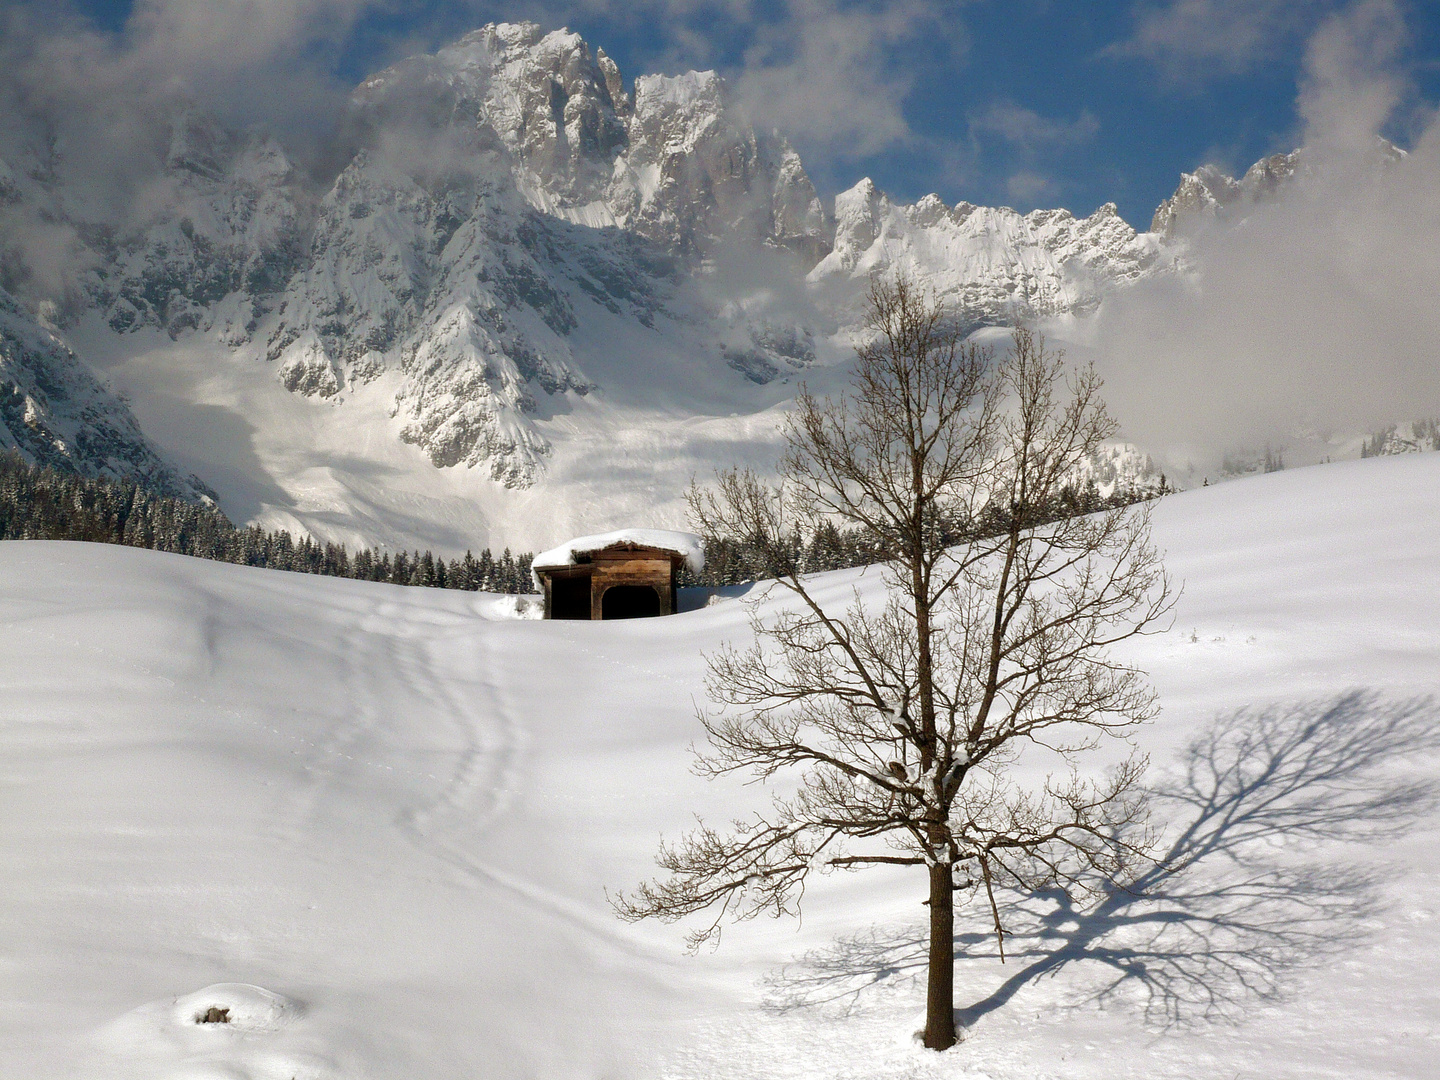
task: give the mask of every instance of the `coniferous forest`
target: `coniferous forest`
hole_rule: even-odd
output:
[[[85,477],[27,463],[16,450],[0,452],[0,540],[75,540],[124,545],[250,566],[405,585],[506,593],[534,593],[530,570],[532,554],[513,555],[508,548],[497,558],[488,550],[447,561],[429,551],[382,553],[366,548],[351,552],[344,545],[293,537],[287,530],[269,531],[257,526],[238,528],[217,508],[152,493],[127,480]]]
[[[390,553],[366,548],[351,552],[344,545],[293,537],[288,531],[235,526],[218,508],[155,494],[127,480],[86,477],[28,463],[17,451],[0,451],[0,540],[75,540],[124,545],[250,566],[403,585],[517,594],[536,592],[530,571],[533,553],[514,554],[507,548],[497,557],[488,549],[448,561],[428,550]],[[822,522],[808,531],[794,530],[782,550],[763,549],[736,537],[705,537],[706,566],[698,576],[682,569],[680,584],[714,587],[777,577],[792,572],[811,573],[885,562],[889,557],[885,540]],[[1163,482],[1159,490],[1126,490],[1101,498],[1092,485],[1070,489],[1056,505],[1031,510],[1035,523],[1107,509],[1149,498],[1169,490]],[[985,530],[1001,526],[994,513],[969,526]]]
[[[875,564],[893,559],[892,543],[884,537],[858,528],[840,528],[830,522],[821,522],[807,530],[798,526],[785,534],[780,546],[760,545],[742,538],[705,536],[705,567],[699,575],[682,568],[679,584],[716,587],[775,578],[794,573],[812,573]],[[1026,523],[1037,527],[1056,520],[1114,509],[1161,496],[1174,490],[1162,475],[1157,485],[1119,487],[1109,495],[1101,495],[1093,482],[1068,486],[1049,504],[1025,508]],[[964,523],[935,523],[944,544],[959,544],[970,534],[993,535],[1004,530],[1013,511],[990,506],[977,519]]]

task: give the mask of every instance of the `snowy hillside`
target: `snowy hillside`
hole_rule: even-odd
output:
[[[782,139],[763,138],[731,116],[721,82],[711,73],[638,79],[632,102],[612,61],[567,31],[544,34],[533,24],[484,27],[432,56],[416,56],[365,81],[353,95],[351,120],[360,148],[321,203],[307,266],[288,285],[256,357],[276,363],[287,390],[328,398],[394,369],[401,377],[393,408],[404,420],[399,437],[422,448],[436,467],[477,466],[508,489],[530,487],[540,479],[551,445],[534,421],[601,387],[587,373],[595,350],[578,331],[608,314],[664,340],[673,350],[707,353],[719,368],[721,343],[699,326],[714,315],[696,297],[677,297],[685,261],[731,236],[781,249],[823,245],[824,213],[797,156]]]
[[[385,379],[383,407],[397,423],[368,424],[371,433],[419,447],[431,468],[474,470],[503,489],[529,489],[547,474],[553,443],[544,423],[596,390],[631,392],[638,374],[611,368],[625,338],[645,338],[640,351],[670,357],[667,384],[687,384],[694,361],[730,387],[701,411],[726,415],[735,396],[752,412],[774,398],[748,389],[815,361],[814,332],[788,311],[775,323],[766,298],[713,289],[699,262],[725,248],[796,279],[829,247],[829,221],[796,153],[779,134],[757,132],[734,111],[725,84],[712,72],[639,77],[628,92],[614,63],[575,34],[526,23],[487,25],[432,55],[414,56],[366,79],[353,93],[343,127],[348,163],[322,185],[298,171],[273,138],[236,133],[189,107],[157,120],[153,189],[118,222],[97,219],[40,123],[0,166],[0,241],[46,228],[77,252],[62,296],[67,314],[119,336],[86,354],[136,353],[159,328],[173,341],[214,346],[267,372],[289,391],[345,408],[355,390]],[[442,542],[443,523],[423,518],[417,531],[395,507],[377,538]],[[171,393],[169,387],[127,385],[136,399]],[[365,507],[355,506],[348,526],[365,531]],[[291,489],[289,511],[303,513],[303,496]],[[243,515],[235,495],[222,490],[222,504]],[[325,532],[324,522],[301,516],[305,528]]]
[[[920,1050],[922,885],[904,872],[825,876],[809,891],[805,922],[736,926],[713,954],[683,955],[681,928],[617,923],[603,893],[648,876],[658,835],[758,806],[760,791],[687,772],[703,651],[745,634],[745,605],[732,600],[665,619],[601,625],[508,620],[499,598],[294,576],[84,544],[0,544],[0,780],[1,1070],[6,1076],[284,1080],[441,1077],[906,1078],[1422,1077],[1440,1049],[1440,808],[1440,719],[1433,696],[1440,599],[1440,455],[1417,454],[1277,473],[1165,498],[1156,509],[1156,534],[1184,591],[1172,630],[1135,647],[1161,695],[1163,717],[1139,733],[1185,873],[1087,912],[1007,897],[1011,956],[1002,967],[982,918],[957,925],[965,1041],[943,1056]],[[828,597],[875,591],[875,573],[831,575]],[[230,1024],[195,1024],[210,1007],[230,1009]]]

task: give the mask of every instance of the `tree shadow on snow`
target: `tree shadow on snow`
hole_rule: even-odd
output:
[[[1373,693],[1356,691],[1332,699],[1228,712],[1185,749],[1177,773],[1155,788],[1157,816],[1169,826],[1162,861],[1125,891],[1111,890],[1090,906],[1080,908],[1061,892],[1010,899],[1004,908],[1008,978],[981,1000],[957,1011],[957,1024],[965,1028],[1006,1005],[1022,988],[1084,961],[1088,970],[1075,1004],[1121,1002],[1142,1009],[1148,1023],[1168,1028],[1237,1017],[1248,1003],[1278,997],[1286,970],[1352,948],[1381,906],[1382,870],[1343,865],[1318,850],[1323,842],[1378,844],[1401,836],[1438,804],[1436,783],[1405,776],[1406,758],[1440,749],[1440,710],[1431,698],[1386,702]],[[919,923],[903,929],[875,928],[810,953],[770,977],[767,1005],[778,1012],[817,1007],[852,1012],[876,994],[924,982],[927,926]],[[997,958],[993,936],[979,930],[956,934],[957,984],[965,985],[967,959]]]

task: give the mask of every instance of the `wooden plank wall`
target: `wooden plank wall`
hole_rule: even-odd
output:
[[[674,609],[672,561],[668,556],[638,558],[621,553],[610,555],[601,551],[594,556],[591,586],[592,619],[602,619],[602,601],[604,593],[610,586],[621,585],[651,586],[659,597],[659,615],[673,614]]]

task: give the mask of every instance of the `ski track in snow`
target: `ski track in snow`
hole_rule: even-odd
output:
[[[520,736],[513,724],[505,723],[506,737],[496,746],[487,748],[476,732],[485,726],[480,714],[467,712],[439,680],[443,675],[423,642],[411,642],[406,649],[397,639],[375,633],[376,626],[369,625],[343,635],[346,653],[364,658],[351,664],[350,688],[369,687],[353,696],[358,720],[339,725],[320,743],[217,703],[117,651],[89,640],[62,640],[59,635],[15,621],[0,623],[4,630],[71,650],[80,650],[93,658],[131,671],[165,688],[167,694],[204,708],[203,712],[265,733],[293,746],[290,752],[301,757],[310,781],[293,796],[292,808],[276,813],[277,819],[311,821],[346,763],[353,767],[437,780],[435,775],[369,759],[359,747],[366,735],[384,728],[393,714],[381,704],[391,695],[383,690],[395,682],[436,708],[426,715],[450,720],[456,730],[471,740],[468,750],[459,757],[445,791],[430,807],[404,813],[418,823],[443,806],[452,806],[458,815],[468,801],[493,804],[478,820],[483,823],[500,811],[500,794],[513,787],[513,779],[491,782],[492,775],[509,773],[510,765],[495,769],[494,758],[513,764],[513,745]],[[383,605],[381,611],[397,611],[392,605]]]
[[[449,641],[452,650],[461,645],[476,651],[475,693],[468,703],[449,687],[444,666],[433,659],[410,670],[424,670],[421,687],[440,686],[440,691],[430,691],[437,715],[449,718],[469,740],[441,794],[430,804],[402,816],[401,827],[419,848],[479,880],[493,883],[572,925],[594,939],[597,946],[633,955],[634,941],[625,937],[607,909],[599,912],[575,902],[525,876],[509,872],[481,858],[487,829],[516,802],[524,782],[525,731],[519,720],[524,691],[509,684],[506,675],[514,669],[498,654],[495,639],[500,627],[483,626],[471,637]],[[613,659],[609,666],[632,666]],[[579,653],[588,657],[592,650],[583,647]]]
[[[431,689],[436,713],[450,720],[467,743],[443,792],[433,803],[408,815],[405,824],[422,846],[441,844],[462,831],[479,835],[505,810],[521,786],[524,734],[501,683],[501,666],[497,661],[490,627],[482,627],[480,632],[463,643],[480,652],[475,662],[479,703],[467,703],[452,686],[454,680],[445,678],[432,657],[427,667],[425,686]]]

